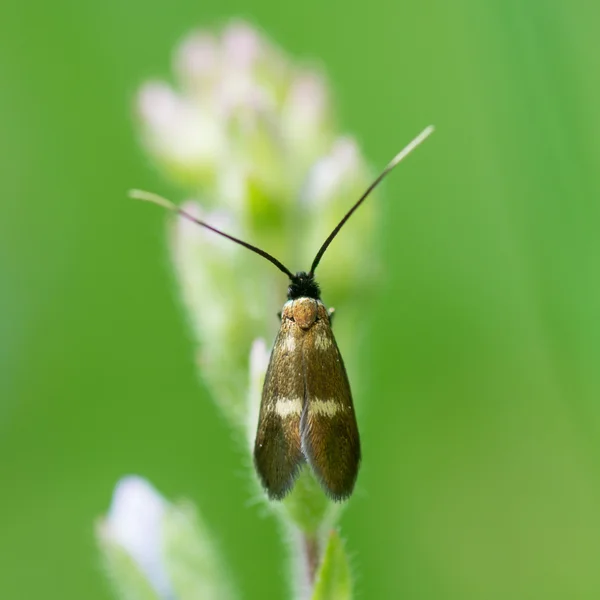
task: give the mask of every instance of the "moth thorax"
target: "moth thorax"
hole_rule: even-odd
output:
[[[307,297],[302,297],[289,302],[284,306],[283,316],[292,320],[302,329],[307,330],[316,322],[318,314],[318,304],[315,299]]]

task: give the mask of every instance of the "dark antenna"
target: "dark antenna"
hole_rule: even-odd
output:
[[[399,152],[385,168],[382,172],[371,184],[355,204],[345,215],[322,245],[313,261],[309,275],[313,276],[318,265],[325,252],[342,227],[356,210],[392,169],[396,166],[434,131],[434,126],[428,126],[403,149]]]
[[[294,281],[297,277],[277,259],[265,251],[226,233],[200,220],[163,197],[150,192],[135,189],[129,191],[129,196],[132,198],[153,203],[180,215],[190,221],[214,232],[252,251],[266,259],[287,275],[290,280]],[[373,182],[349,211],[345,215],[325,241],[319,250],[312,264],[309,275],[311,279],[321,259],[327,249],[342,227],[354,212],[378,185],[390,171],[430,135],[434,130],[434,126],[428,126],[402,150],[393,159]]]
[[[153,203],[168,209],[195,223],[212,231],[260,255],[276,266],[279,270],[286,274],[290,279],[294,279],[294,275],[281,262],[271,255],[259,248],[223,232],[208,224],[198,219],[192,215],[166,199],[156,194],[149,192],[135,189],[129,191],[129,196],[132,198]]]

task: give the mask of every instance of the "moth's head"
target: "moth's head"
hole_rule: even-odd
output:
[[[288,300],[294,300],[303,297],[308,297],[316,300],[320,300],[320,288],[312,273],[298,272],[290,279],[290,283],[288,289]]]

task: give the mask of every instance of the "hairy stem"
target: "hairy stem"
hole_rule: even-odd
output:
[[[303,538],[304,551],[309,588],[312,591],[314,587],[317,570],[319,565],[320,554],[319,542],[316,535],[305,534]]]

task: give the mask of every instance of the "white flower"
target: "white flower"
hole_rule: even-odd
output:
[[[219,61],[217,42],[214,36],[204,31],[191,33],[178,47],[175,54],[174,69],[183,83],[193,89],[197,88],[198,93],[202,93],[204,87],[210,84],[210,80],[215,74]]]
[[[165,83],[159,82],[149,82],[142,87],[138,96],[138,111],[145,126],[146,142],[153,153],[166,163],[176,166],[180,171],[212,171],[224,152],[225,138],[224,133],[209,111],[200,109],[188,98],[181,96]]]
[[[161,600],[232,600],[237,597],[230,578],[224,568],[208,530],[197,511],[189,502],[183,501],[172,503],[166,500],[145,480],[138,476],[126,476],[116,485],[108,515],[102,520],[98,529],[98,538],[108,572],[120,597],[126,600],[152,599]]]
[[[308,175],[302,199],[310,203],[321,204],[325,202],[331,202],[339,193],[341,187],[348,187],[348,183],[353,180],[363,167],[363,161],[356,143],[351,137],[342,137],[335,141],[329,153],[318,160],[311,169]]]
[[[120,546],[133,560],[139,569],[145,576],[160,598],[173,598],[173,590],[165,566],[162,550],[163,544],[162,533],[163,521],[168,504],[164,498],[143,478],[131,475],[121,479],[115,488],[109,512],[102,524],[101,534],[105,541]]]

